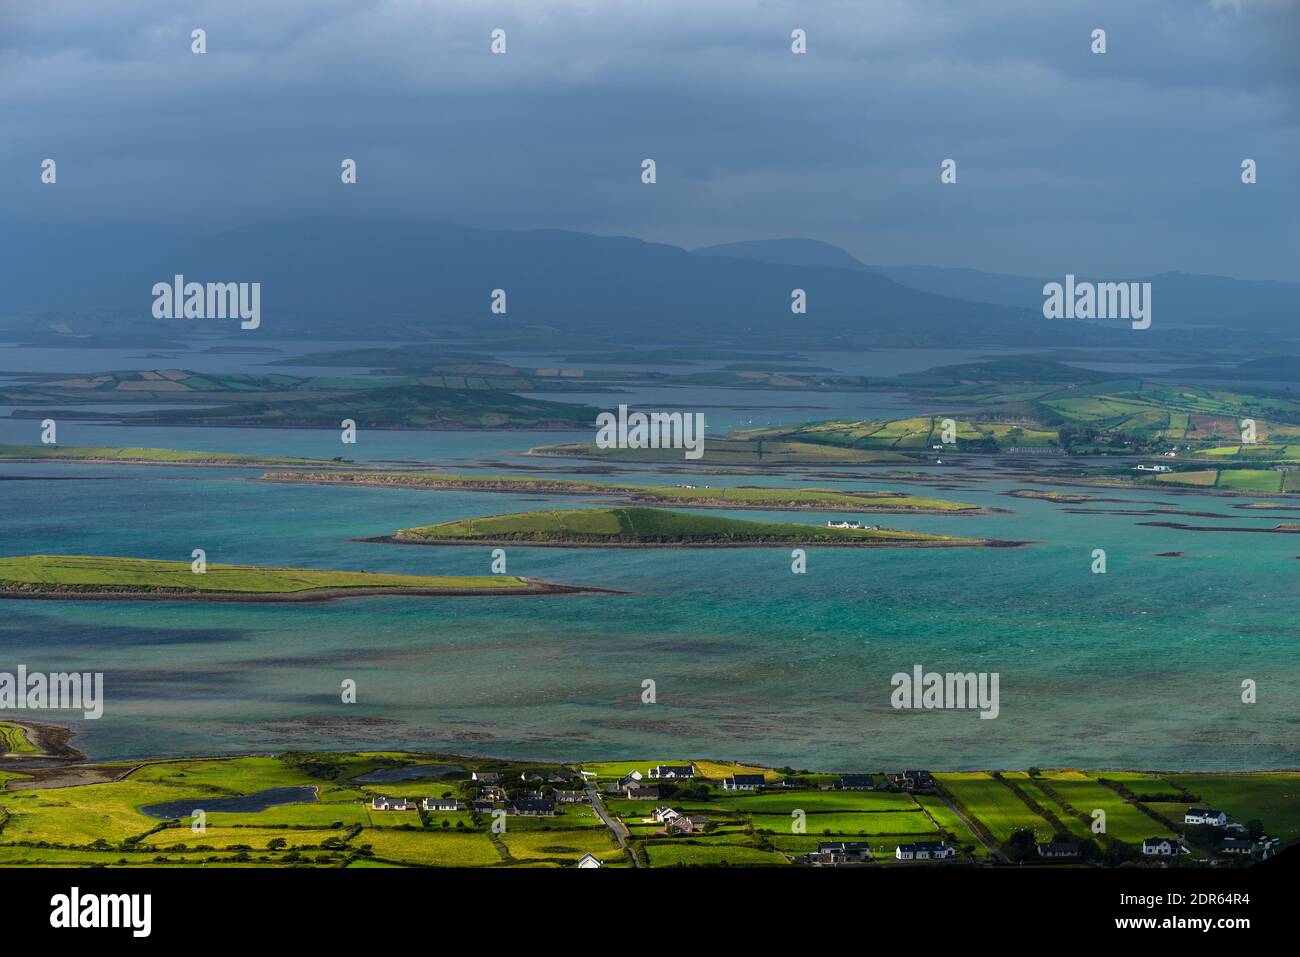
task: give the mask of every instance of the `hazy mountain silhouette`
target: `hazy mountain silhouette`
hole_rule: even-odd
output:
[[[198,325],[210,331],[233,329],[217,320],[161,320],[152,318],[152,285],[178,274],[197,282],[261,282],[263,336],[365,338],[445,334],[506,336],[532,329],[637,345],[718,343],[748,347],[831,344],[868,345],[1028,345],[1119,343],[1115,326],[1043,321],[1040,290],[986,302],[946,294],[974,288],[954,280],[941,288],[925,289],[931,274],[907,275],[909,285],[865,266],[837,246],[805,240],[731,244],[693,253],[673,245],[555,230],[515,231],[477,229],[430,222],[332,220],[250,225],[219,233],[185,233],[174,228],[43,226],[0,230],[0,305],[9,323],[36,314],[67,320],[90,313],[114,316],[131,331],[183,336]],[[1269,302],[1294,285],[1242,283],[1230,287],[1237,295],[1267,287]],[[492,289],[507,292],[507,314],[494,316],[489,308]],[[808,314],[791,314],[791,290],[807,290]],[[1220,302],[1218,280],[1183,277],[1209,288],[1200,300]],[[1157,298],[1158,315],[1171,316],[1173,304]]]
[[[772,263],[799,265],[832,265],[871,271],[914,290],[963,300],[1036,311],[1041,310],[1045,282],[1063,282],[1064,274],[1052,277],[1032,277],[986,272],[981,270],[917,265],[886,266],[865,264],[838,246],[809,239],[781,239],[727,244],[699,249],[696,254],[747,258]],[[1155,306],[1162,323],[1209,326],[1223,330],[1293,332],[1300,317],[1300,283],[1244,280],[1167,271],[1156,275],[1090,276],[1079,274],[1077,278],[1098,281],[1151,281]]]

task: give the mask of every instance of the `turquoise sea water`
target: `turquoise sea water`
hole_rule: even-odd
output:
[[[1017,483],[966,481],[977,472],[945,467],[922,485],[802,476],[706,478],[698,482],[892,488],[1011,509],[1009,515],[869,518],[906,529],[1036,541],[1020,549],[809,549],[807,574],[791,574],[789,549],[667,550],[508,549],[509,573],[617,589],[630,594],[539,598],[367,598],[313,605],[0,601],[0,671],[104,671],[106,715],[92,722],[54,712],[5,714],[72,725],[78,746],[98,759],[308,748],[411,747],[559,759],[692,756],[745,759],[810,768],[1091,766],[1205,769],[1295,767],[1300,761],[1300,535],[1185,532],[1137,524],[1162,518],[1199,524],[1269,527],[1292,513],[1233,510],[1244,498],[1086,490],[1103,498],[1221,514],[1229,518],[1072,514],[1055,504],[1000,495]],[[488,548],[395,546],[352,541],[412,525],[539,507],[584,507],[591,499],[255,484],[259,470],[23,464],[0,466],[0,488],[0,554],[107,554],[188,561],[192,548],[206,548],[209,561],[436,574],[487,573]],[[303,430],[133,429],[68,421],[60,426],[60,444],[142,445],[329,457],[341,454],[337,433]],[[345,454],[358,459],[422,459],[462,470],[542,443],[590,440],[590,433],[365,433]],[[1000,673],[1001,715],[982,721],[975,712],[894,711],[889,677],[919,664],[927,670]],[[0,442],[32,442],[37,422],[0,419]],[[864,410],[897,396],[817,396],[808,401]],[[823,523],[831,514],[733,511],[731,516]],[[1258,704],[1240,702],[1243,678],[1258,682]],[[1107,550],[1108,574],[1090,573],[1094,548]],[[719,429],[743,422],[744,411],[717,411]],[[357,704],[341,704],[340,682],[357,681]],[[664,396],[680,407],[717,391]],[[577,463],[532,459],[558,476]],[[641,703],[644,680],[655,681],[656,704]]]
[[[510,573],[625,590],[628,595],[532,598],[369,598],[314,605],[12,601],[2,604],[0,669],[105,671],[106,716],[97,721],[72,720],[80,747],[99,757],[325,747],[406,746],[556,758],[691,754],[820,767],[929,764],[948,768],[1064,764],[1190,768],[1263,768],[1298,764],[1300,538],[1283,535],[1215,534],[1138,526],[1150,516],[1069,514],[1051,503],[1000,496],[996,482],[951,491],[895,486],[1015,510],[1002,516],[896,518],[885,523],[918,530],[1037,540],[1023,549],[809,550],[807,574],[791,574],[788,549],[634,550],[507,549]],[[5,481],[3,554],[76,553],[183,559],[200,546],[211,561],[450,574],[487,572],[488,549],[381,545],[350,540],[412,525],[542,506],[581,507],[584,499],[254,484],[251,470],[22,465],[4,467],[5,475],[60,475],[65,481]],[[997,671],[1001,677],[1001,716],[981,721],[974,712],[901,712],[889,707],[890,675],[917,665],[936,671]],[[1228,509],[1231,498],[1101,493],[1114,497],[1234,515],[1225,525],[1272,525],[1279,515]],[[826,514],[735,512],[736,517],[824,521]],[[345,677],[358,682],[358,704],[342,705],[338,690]],[[1258,704],[1239,702],[1244,677],[1259,683]],[[1093,548],[1107,549],[1108,574],[1090,573]],[[657,703],[640,703],[644,679],[656,681]],[[891,486],[854,480],[843,487]]]

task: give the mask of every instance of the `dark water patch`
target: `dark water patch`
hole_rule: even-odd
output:
[[[315,786],[284,786],[265,790],[248,795],[219,798],[203,796],[144,806],[139,810],[148,816],[166,820],[188,816],[196,809],[201,809],[205,812],[242,813],[256,813],[275,806],[302,803],[312,803],[318,800]]]
[[[141,626],[125,627],[99,622],[92,625],[74,623],[52,616],[23,612],[7,613],[0,627],[0,643],[11,637],[15,643],[25,643],[38,636],[41,645],[82,645],[91,647],[102,645],[116,648],[134,646],[210,645],[250,641],[253,637],[248,631],[238,628],[173,628]]]

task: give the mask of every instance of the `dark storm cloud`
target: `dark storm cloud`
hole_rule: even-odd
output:
[[[8,132],[0,143],[0,213],[5,219],[181,223],[201,229],[301,216],[426,216],[480,226],[565,228],[628,234],[685,245],[798,235],[839,243],[868,262],[925,262],[1049,276],[1069,271],[1132,275],[1168,269],[1300,280],[1300,190],[1294,182],[1300,148],[1299,12],[1288,0],[1155,0],[1150,3],[990,0],[979,3],[715,0],[478,2],[159,0],[124,3],[11,0],[0,8],[0,106]],[[37,164],[47,155],[60,161],[57,189],[40,187]],[[359,185],[344,190],[337,177],[344,156],[359,162]],[[1237,177],[1245,156],[1260,163],[1260,184],[1244,188]],[[659,162],[659,185],[641,187],[638,164],[646,156]],[[508,30],[509,53],[490,56],[487,36],[495,26]],[[958,160],[959,184],[939,185],[939,161]],[[792,28],[808,30],[808,55],[789,53]],[[188,52],[195,26],[208,31],[208,55]],[[1107,54],[1088,51],[1094,27],[1107,30]]]

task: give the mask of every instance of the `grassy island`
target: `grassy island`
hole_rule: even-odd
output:
[[[548,546],[591,547],[737,547],[779,545],[852,546],[931,546],[1007,544],[978,539],[875,528],[838,528],[800,524],[753,521],[646,508],[630,507],[568,510],[547,510],[460,520],[434,525],[400,530],[393,536],[376,540],[412,544],[500,544],[515,543]]]
[[[209,564],[203,574],[193,572],[190,563],[129,558],[88,556],[23,556],[0,559],[0,597],[19,598],[199,600],[226,600],[268,602],[321,600],[364,595],[505,595],[575,593],[591,590],[520,577],[500,575],[466,576],[425,576],[275,567]]]
[[[841,491],[814,488],[796,489],[745,486],[741,487],[653,486],[564,479],[398,472],[350,471],[325,472],[281,471],[266,473],[261,479],[270,482],[407,488],[428,490],[480,491],[536,494],[612,496],[629,503],[683,507],[752,508],[770,510],[834,510],[850,512],[904,512],[938,514],[979,514],[991,511],[975,505],[889,491]]]
[[[332,464],[323,460],[250,454],[176,450],[144,447],[89,447],[46,445],[0,445],[0,461],[18,461],[147,464],[257,467],[282,465],[293,466],[315,465],[320,466]]]

